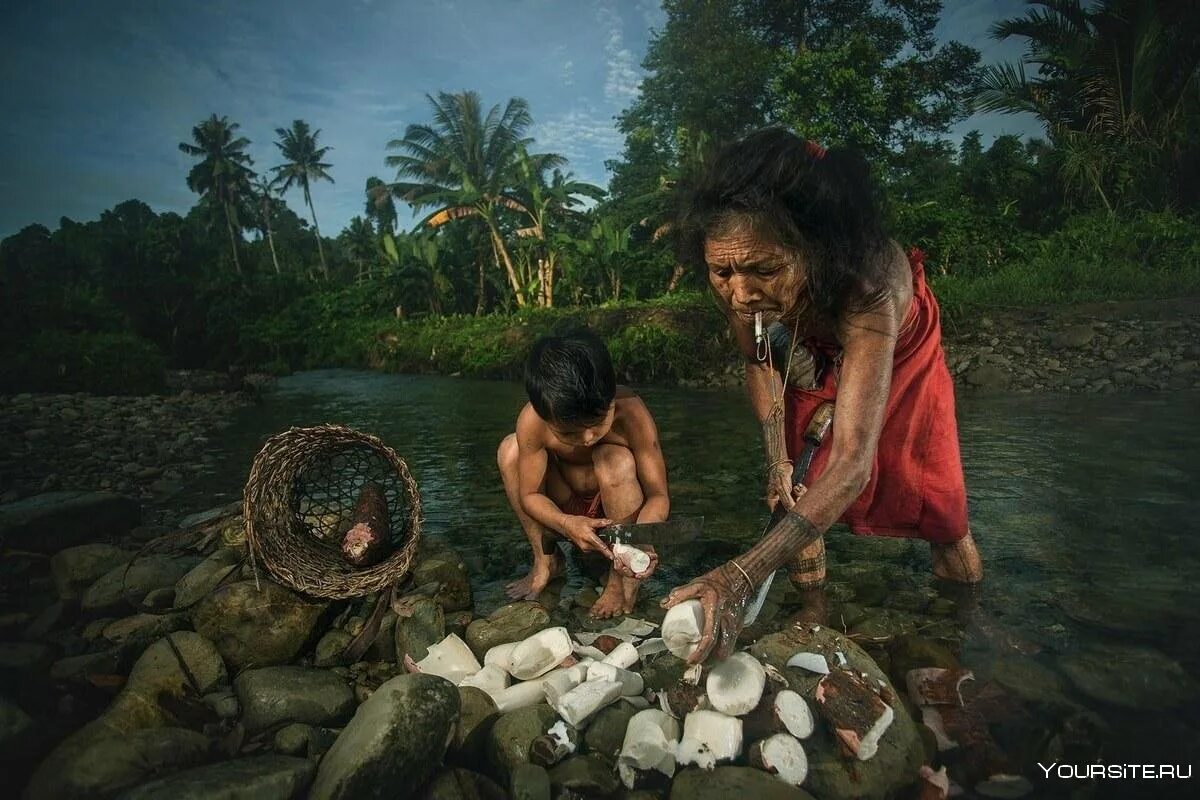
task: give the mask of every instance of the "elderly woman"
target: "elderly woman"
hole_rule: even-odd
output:
[[[942,351],[938,306],[925,280],[921,253],[907,254],[884,233],[864,162],[849,151],[826,150],[778,128],[754,133],[720,151],[688,192],[677,229],[681,260],[704,271],[746,360],[746,379],[752,405],[763,426],[769,504],[787,509],[778,524],[749,551],[670,593],[663,606],[698,598],[705,612],[704,638],[690,660],[703,661],[715,646],[718,659],[732,652],[748,603],[767,576],[783,566],[799,588],[820,587],[825,573],[823,534],[839,518],[857,534],[923,538],[930,543],[935,576],[969,584],[982,579],[982,564],[968,527],[965,490],[958,445],[952,381]],[[831,436],[816,453],[807,475],[793,489],[793,463],[804,446],[803,434],[818,406],[835,402]]]

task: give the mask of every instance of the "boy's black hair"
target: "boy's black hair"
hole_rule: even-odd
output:
[[[682,189],[676,231],[677,255],[682,263],[707,272],[704,251],[706,237],[726,233],[734,223],[748,222],[757,233],[768,236],[804,257],[807,269],[807,288],[816,311],[827,320],[837,320],[846,312],[872,307],[886,296],[888,242],[867,164],[857,152],[846,149],[825,150],[781,128],[762,129],[726,146]]]
[[[615,397],[616,379],[610,355],[603,341],[588,329],[578,329],[556,336],[545,336],[534,343],[525,367],[525,385],[529,400],[540,417],[549,422],[571,425],[587,425],[603,419]]]

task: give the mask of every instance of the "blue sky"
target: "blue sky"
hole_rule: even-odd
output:
[[[259,170],[278,164],[274,130],[302,117],[321,132],[336,183],[315,185],[312,193],[323,232],[334,236],[363,206],[363,187],[368,176],[394,177],[384,166],[385,142],[402,136],[405,124],[428,121],[426,93],[475,89],[489,106],[519,95],[530,102],[538,148],[564,154],[577,177],[606,186],[605,160],[618,155],[622,144],[612,118],[635,98],[650,31],[665,19],[656,0],[444,0],[435,3],[404,0],[367,0],[266,2],[262,0],[7,0],[0,27],[0,76],[6,112],[0,116],[0,237],[36,221],[55,229],[61,216],[88,221],[124,199],[139,198],[157,210],[185,212],[196,200],[183,182],[191,160],[177,149],[197,122],[215,112],[239,123]],[[1021,13],[1022,0],[947,0],[938,34],[980,48],[986,61],[1016,58],[1019,45],[988,40],[987,29],[992,20]],[[976,126],[988,140],[998,133],[1036,134],[1040,127],[1031,118],[991,115],[958,125],[955,136]],[[288,202],[300,212],[303,202],[297,193]]]

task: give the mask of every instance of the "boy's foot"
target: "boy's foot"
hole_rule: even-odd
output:
[[[547,558],[537,558],[528,574],[522,579],[509,583],[506,587],[506,594],[511,599],[519,599],[534,600],[546,587],[549,582],[563,572],[563,558],[561,553]]]
[[[606,619],[626,614],[631,608],[626,608],[626,596],[622,576],[615,573],[610,573],[604,590],[592,606],[588,615],[595,619]]]

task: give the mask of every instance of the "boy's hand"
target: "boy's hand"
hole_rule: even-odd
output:
[[[562,523],[562,533],[569,540],[582,552],[599,552],[611,561],[613,557],[610,549],[600,537],[596,534],[594,530],[613,524],[611,520],[605,519],[596,519],[582,516],[564,515]]]

